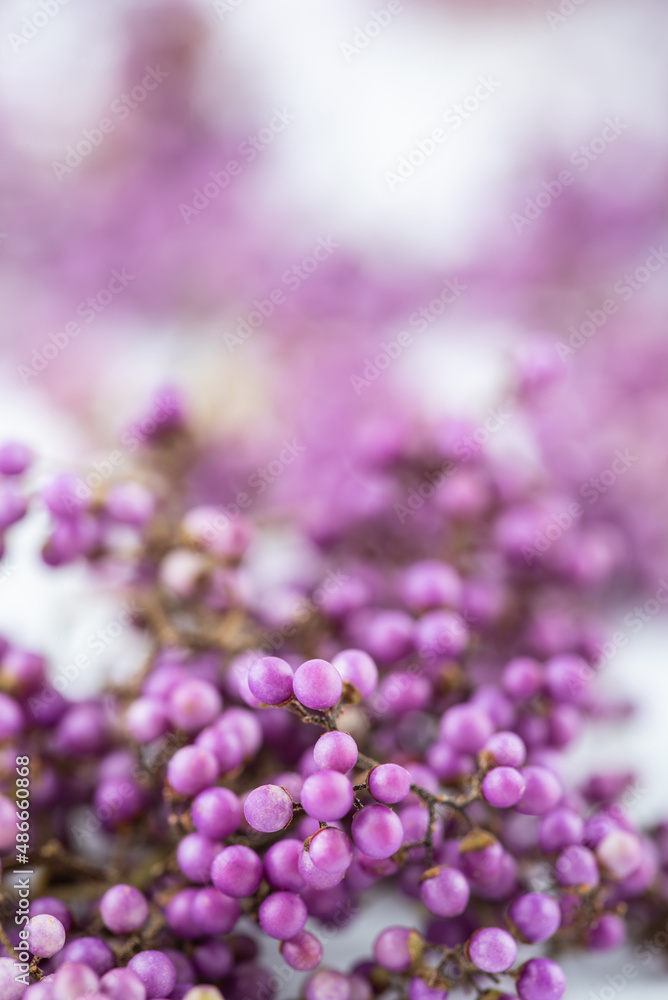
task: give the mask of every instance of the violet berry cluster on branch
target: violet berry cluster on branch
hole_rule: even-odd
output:
[[[560,1000],[567,987],[558,956],[570,949],[606,950],[667,922],[667,832],[637,830],[623,805],[634,776],[596,773],[577,787],[564,787],[561,756],[585,725],[624,711],[596,695],[597,594],[616,579],[618,558],[584,560],[602,527],[583,521],[539,558],[526,556],[538,512],[549,507],[552,486],[518,474],[480,449],[457,467],[457,430],[344,445],[376,488],[358,504],[323,496],[317,531],[297,509],[287,512],[291,530],[310,546],[309,566],[279,587],[261,570],[271,510],[240,512],[201,491],[203,452],[177,404],[145,439],[134,472],[102,481],[83,496],[75,475],[62,474],[33,490],[34,458],[15,442],[0,449],[0,522],[4,533],[34,511],[48,511],[49,527],[41,558],[51,568],[85,560],[98,580],[112,583],[133,609],[131,626],[146,637],[151,651],[132,682],[81,701],[51,683],[45,659],[3,640],[0,664],[0,849],[5,870],[29,869],[30,907],[9,873],[2,886],[0,996],[7,1000],[267,1000],[278,990],[308,1000],[368,1000],[384,996],[428,1000],[467,995],[487,1000]],[[385,891],[404,898],[405,923],[378,928],[370,955],[348,968],[330,968],[323,960],[323,941],[363,916],[367,899]],[[263,963],[263,937],[280,941],[281,973]]]

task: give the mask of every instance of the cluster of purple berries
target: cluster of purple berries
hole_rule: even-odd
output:
[[[522,549],[546,493],[480,451],[407,519],[397,516],[397,498],[411,496],[452,454],[453,435],[442,434],[419,451],[402,439],[365,442],[355,460],[377,489],[333,511],[329,530],[295,514],[293,527],[311,547],[318,573],[277,582],[257,569],[266,531],[262,521],[235,515],[206,488],[205,461],[176,405],[169,420],[145,440],[136,477],[99,482],[87,497],[62,475],[31,494],[18,488],[33,459],[19,444],[0,448],[1,520],[5,530],[42,502],[52,519],[42,558],[51,567],[84,558],[102,579],[116,579],[134,596],[133,626],[150,638],[151,656],[132,684],[81,702],[49,684],[44,658],[3,642],[0,659],[0,851],[6,868],[16,868],[20,843],[34,873],[29,912],[5,878],[1,910],[0,997],[11,1000],[269,1000],[280,983],[261,962],[261,935],[277,940],[286,969],[310,973],[303,987],[306,1000],[368,1000],[390,994],[417,1000],[441,1000],[473,986],[481,999],[559,1000],[566,991],[565,975],[553,956],[567,948],[610,949],[656,922],[668,907],[668,837],[664,828],[646,834],[635,827],[624,807],[634,776],[601,773],[568,790],[561,780],[561,756],[587,722],[619,710],[594,695],[597,587],[614,579],[615,559],[601,559],[593,578],[576,559],[525,560]],[[323,935],[361,918],[362,902],[383,882],[405,896],[406,926],[379,927],[371,956],[346,971],[323,967]]]

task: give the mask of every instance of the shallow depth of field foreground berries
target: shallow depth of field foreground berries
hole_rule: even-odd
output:
[[[668,978],[668,518],[668,166],[664,0],[517,3],[513,0],[317,0],[116,0],[96,5],[46,0],[1,9],[0,301],[4,351],[0,374],[0,1000],[665,1000]]]

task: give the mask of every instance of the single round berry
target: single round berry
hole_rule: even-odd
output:
[[[114,954],[106,943],[98,938],[90,937],[82,937],[69,942],[59,956],[59,961],[71,963],[79,963],[90,967],[99,977],[114,967],[116,963]]]
[[[325,710],[335,705],[341,697],[343,688],[341,676],[332,664],[322,659],[312,659],[303,663],[294,674],[293,683],[294,694],[303,705],[314,710]]]
[[[404,972],[412,965],[412,959],[409,944],[411,929],[399,926],[393,926],[387,928],[380,933],[374,942],[373,949],[374,958],[377,963],[392,972]]]
[[[541,850],[547,853],[551,853],[572,845],[581,843],[584,831],[584,821],[575,811],[564,806],[560,806],[543,815],[538,832],[538,840]]]
[[[174,988],[176,981],[176,971],[172,962],[164,953],[154,950],[147,950],[137,954],[128,962],[128,966],[142,981],[146,989],[147,1000],[154,1000],[168,996]]]
[[[304,881],[298,870],[299,857],[303,850],[303,843],[296,839],[286,838],[276,842],[267,851],[264,857],[265,876],[272,887],[297,892],[304,888]]]
[[[186,888],[175,893],[169,900],[164,908],[165,918],[168,925],[174,933],[185,940],[191,940],[198,936],[198,930],[194,923],[193,911],[194,903],[197,897],[197,890],[193,888]]]
[[[323,969],[315,973],[306,984],[305,993],[306,1000],[351,1000],[351,988],[349,978],[342,974],[333,970]]]
[[[368,789],[372,796],[379,802],[389,805],[403,801],[410,792],[411,778],[410,774],[405,768],[393,763],[387,763],[376,766],[370,771],[368,779]]]
[[[243,809],[240,800],[231,790],[220,787],[213,787],[204,790],[194,799],[191,810],[192,819],[196,830],[213,840],[223,839],[229,836],[237,830],[241,822]]]
[[[518,812],[528,815],[542,815],[548,812],[558,804],[562,797],[563,792],[561,784],[557,776],[550,769],[538,765],[523,767],[521,773],[526,782],[524,790],[516,807]]]
[[[168,717],[163,704],[155,698],[142,697],[138,699],[131,704],[126,712],[125,721],[128,732],[135,741],[141,744],[148,743],[158,738],[166,732],[169,724]]]
[[[293,810],[292,798],[285,789],[277,785],[261,785],[253,790],[247,795],[244,804],[244,814],[247,821],[253,829],[266,833],[277,832],[288,826],[292,820]]]
[[[51,915],[41,914],[31,918],[28,923],[28,944],[30,952],[35,956],[43,958],[49,958],[61,951],[65,944],[66,936],[66,931],[60,920]]]
[[[237,900],[220,892],[215,887],[208,887],[197,891],[192,899],[190,907],[190,916],[196,927],[206,934],[213,936],[230,933],[241,915],[241,908]]]
[[[521,896],[513,902],[509,909],[509,918],[525,942],[532,944],[546,941],[551,938],[558,929],[561,923],[561,910],[555,899],[543,893],[533,892]]]
[[[146,990],[143,982],[135,972],[128,968],[118,968],[108,971],[100,980],[101,993],[110,1000],[146,1000]]]
[[[390,857],[398,851],[404,841],[404,828],[398,815],[386,806],[382,805],[370,805],[362,808],[354,815],[351,828],[352,837],[355,844],[368,856],[377,859],[385,859]]]
[[[458,607],[461,601],[463,589],[462,582],[457,572],[448,564],[434,560],[425,560],[412,564],[402,575],[400,588],[403,598],[410,609],[416,612],[447,606]]]
[[[307,931],[302,931],[289,940],[282,943],[280,949],[285,962],[293,969],[301,972],[313,970],[321,963],[323,952],[322,945],[315,935]]]
[[[177,848],[176,859],[181,872],[192,882],[199,884],[209,883],[212,863],[220,849],[221,845],[199,833],[191,833],[182,838]]]
[[[527,657],[517,657],[508,663],[501,676],[501,682],[504,689],[509,696],[515,700],[524,701],[529,699],[540,690],[543,684],[543,671],[541,666],[534,660]]]
[[[218,717],[222,708],[222,699],[216,687],[208,681],[194,678],[185,681],[175,687],[169,699],[168,709],[171,720],[175,726],[188,732],[197,732]]]
[[[262,880],[263,869],[262,862],[256,853],[250,848],[243,845],[233,845],[223,849],[214,859],[211,868],[211,878],[214,886],[223,893],[234,898],[240,898],[253,895],[257,890]]]
[[[445,712],[440,722],[440,734],[443,740],[457,751],[465,753],[476,753],[481,749],[492,734],[492,724],[487,714],[478,707],[469,704],[455,705]]]
[[[462,913],[468,904],[470,895],[470,890],[468,882],[464,875],[456,869],[447,867],[439,867],[426,872],[424,877],[420,884],[420,897],[427,908],[434,914],[441,917],[453,917]]]
[[[350,780],[339,771],[329,770],[323,770],[309,776],[304,782],[301,795],[301,803],[307,814],[320,821],[329,822],[343,818],[350,810],[353,804],[354,796],[354,791]]]
[[[309,847],[309,856],[315,866],[325,872],[333,874],[346,871],[352,862],[353,854],[352,844],[346,833],[334,827],[326,827],[317,831],[311,839]]]
[[[260,905],[258,912],[259,923],[263,930],[268,936],[281,940],[289,940],[302,931],[306,922],[308,913],[306,905],[300,896],[294,893],[282,891],[274,893],[267,897]]]
[[[507,971],[514,964],[517,954],[517,946],[511,935],[505,930],[495,927],[486,927],[475,931],[468,944],[468,953],[469,957],[476,967],[484,972],[493,973],[499,973]]]
[[[491,754],[496,764],[518,768],[525,763],[527,750],[524,741],[514,732],[499,731],[489,737],[484,746],[484,750]]]
[[[259,658],[251,665],[248,675],[248,686],[252,694],[257,698],[259,702],[268,705],[280,705],[286,702],[293,696],[293,671],[291,667],[285,660],[272,656]]]
[[[169,783],[176,792],[185,796],[193,796],[202,791],[213,784],[218,776],[219,770],[218,764],[213,754],[206,750],[196,746],[185,746],[177,751],[168,763],[167,776]]]
[[[536,958],[528,961],[522,968],[517,981],[517,989],[519,1000],[560,1000],[566,989],[566,978],[564,972],[558,964],[549,959],[543,958]]]
[[[363,699],[369,698],[377,688],[378,682],[378,669],[373,659],[364,651],[357,649],[348,649],[340,652],[332,659],[332,664],[340,675],[343,680],[353,685],[359,692]]]
[[[329,769],[346,773],[354,767],[357,761],[358,751],[356,742],[348,733],[336,731],[323,734],[317,741],[313,749],[313,756],[316,766],[320,769]]]
[[[518,803],[527,785],[524,776],[515,767],[500,766],[490,771],[482,781],[482,792],[485,799],[490,805],[499,808],[510,808]]]
[[[119,884],[106,891],[100,902],[100,913],[103,921],[107,928],[116,934],[124,934],[136,932],[145,924],[149,914],[149,907],[145,897],[139,890],[131,886],[123,884]]]

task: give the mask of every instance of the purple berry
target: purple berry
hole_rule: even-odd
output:
[[[505,930],[495,927],[487,927],[475,931],[468,944],[468,953],[469,957],[476,967],[484,972],[493,973],[501,973],[512,967],[517,955],[517,946],[511,935]]]
[[[43,958],[49,958],[61,951],[65,944],[66,934],[64,926],[56,917],[46,914],[31,917],[28,923],[28,944],[31,954]]]
[[[547,768],[539,766],[528,766],[522,769],[521,773],[526,783],[524,791],[516,807],[518,812],[529,815],[542,815],[548,812],[558,804],[562,797],[563,792],[561,784],[556,775]]]
[[[393,926],[385,929],[377,937],[373,946],[373,954],[377,963],[392,972],[404,972],[412,965],[412,958],[409,947],[410,929],[399,926]]]
[[[559,856],[555,865],[557,877],[561,885],[574,887],[584,885],[591,887],[598,885],[599,881],[599,872],[595,856],[588,848],[578,845],[573,845],[565,849]]]
[[[223,849],[214,859],[211,868],[211,878],[214,885],[219,891],[229,896],[240,898],[253,895],[258,889],[262,879],[263,871],[262,862],[256,853],[250,848],[243,845],[233,845]]]
[[[281,945],[281,953],[285,961],[291,968],[301,972],[314,970],[322,960],[323,951],[322,946],[317,938],[308,931],[302,931]]]
[[[252,828],[264,833],[277,832],[287,827],[291,823],[293,812],[293,803],[291,797],[285,789],[279,786],[270,784],[260,786],[252,790],[247,796],[244,803],[244,814],[247,821]]]
[[[443,740],[455,750],[464,753],[475,753],[482,748],[491,735],[492,731],[492,725],[487,714],[473,705],[463,704],[454,706],[445,712],[440,722],[440,734]]]
[[[333,827],[326,827],[317,831],[311,839],[309,847],[309,856],[315,866],[325,872],[333,874],[343,872],[350,866],[353,856],[353,848],[349,838],[343,831]]]
[[[169,996],[176,983],[176,973],[174,965],[168,957],[162,952],[153,950],[148,950],[139,953],[129,960],[128,966],[142,981],[146,989],[147,1000],[152,1000]]]
[[[260,905],[258,912],[259,922],[263,930],[268,936],[282,940],[288,940],[292,938],[303,930],[307,917],[307,908],[301,897],[294,893],[284,891],[271,894]]]
[[[557,963],[545,958],[536,958],[530,960],[523,966],[517,982],[518,997],[522,1000],[560,1000],[566,989],[566,978],[561,968]]]
[[[200,792],[194,800],[191,809],[192,820],[198,832],[203,834],[213,840],[223,839],[229,836],[237,830],[241,822],[243,812],[241,803],[236,795],[228,789],[220,787],[212,787]]]
[[[353,788],[349,779],[339,771],[329,770],[323,770],[307,777],[302,787],[301,802],[307,814],[322,822],[329,822],[343,818],[350,810],[353,804],[354,794]]]
[[[351,770],[357,762],[358,750],[355,740],[345,732],[329,732],[322,735],[317,741],[313,749],[313,756],[316,766],[320,769],[330,769],[345,773]]]
[[[149,906],[143,894],[138,889],[122,883],[114,886],[105,893],[100,902],[100,913],[103,921],[107,928],[116,934],[123,934],[132,933],[143,927],[149,916]]]
[[[343,681],[346,681],[354,686],[364,698],[368,698],[375,692],[378,682],[378,669],[374,661],[366,652],[356,649],[347,649],[337,654],[332,660],[332,664],[340,675]]]
[[[377,765],[369,772],[368,785],[369,791],[374,798],[381,803],[389,805],[403,801],[409,793],[411,784],[411,777],[409,772],[399,765],[391,763]]]
[[[404,841],[404,828],[398,815],[386,806],[382,805],[370,805],[362,808],[354,815],[351,829],[353,842],[366,854],[370,857],[378,859],[385,859],[390,857],[398,851]]]
[[[298,700],[308,708],[315,710],[326,710],[336,704],[342,695],[342,678],[334,666],[330,663],[321,659],[314,659],[303,662],[294,674],[293,685],[294,693]]]
[[[215,757],[208,751],[196,746],[187,746],[177,750],[168,765],[167,775],[169,782],[177,793],[187,796],[193,796],[213,784],[218,776],[219,768]]]
[[[260,657],[252,665],[248,674],[248,685],[253,695],[262,703],[269,705],[280,705],[292,698],[293,690],[293,670],[287,662],[277,657]]]
[[[525,777],[515,768],[502,766],[494,769],[487,774],[482,782],[482,788],[483,796],[490,805],[499,808],[508,808],[517,804],[526,788]]]
[[[462,873],[456,869],[447,867],[441,867],[427,871],[420,885],[420,897],[427,908],[434,914],[440,917],[453,917],[462,913],[468,905],[470,893],[468,881]]]
[[[558,929],[561,923],[561,913],[559,905],[553,898],[542,893],[534,892],[521,896],[513,902],[509,910],[509,917],[524,941],[531,944],[543,942],[551,938]]]

